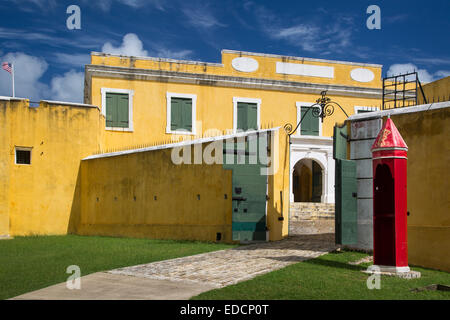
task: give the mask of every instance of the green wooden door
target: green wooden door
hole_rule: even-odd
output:
[[[234,160],[233,164],[224,164],[224,169],[232,169],[232,239],[236,241],[245,241],[266,240],[266,209],[267,175],[261,175],[261,170],[264,166],[259,163],[252,164],[250,158],[262,146],[267,146],[260,139],[267,139],[266,135],[258,136],[258,147],[256,151],[248,146],[248,136],[245,142],[229,144],[224,147],[224,153],[234,153]]]
[[[335,240],[337,244],[349,245],[357,243],[357,200],[356,196],[357,190],[356,167],[356,162],[351,160],[336,159],[335,186]]]

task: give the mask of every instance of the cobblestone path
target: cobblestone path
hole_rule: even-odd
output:
[[[226,286],[250,279],[258,275],[282,268],[291,264],[318,257],[335,249],[334,234],[317,234],[315,235],[303,235],[293,236],[280,241],[259,243],[245,245],[235,248],[168,260],[122,268],[108,271],[110,273],[153,279],[189,282],[208,285],[218,288]]]

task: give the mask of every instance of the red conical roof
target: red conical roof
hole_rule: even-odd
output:
[[[380,131],[373,145],[372,146],[371,150],[374,151],[374,149],[386,149],[397,148],[408,149],[406,144],[398,130],[393,122],[389,117]]]

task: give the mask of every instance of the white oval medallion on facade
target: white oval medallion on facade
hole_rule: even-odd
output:
[[[358,69],[353,69],[351,72],[351,78],[356,81],[361,82],[369,82],[373,80],[374,78],[374,74],[371,70],[362,68],[356,68]]]
[[[257,70],[259,66],[258,63],[255,59],[247,57],[240,57],[232,60],[232,66],[235,70],[243,72],[253,72]]]

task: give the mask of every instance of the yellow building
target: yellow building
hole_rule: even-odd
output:
[[[334,161],[332,155],[333,125],[346,121],[347,115],[373,110],[381,103],[381,65],[314,59],[223,50],[221,64],[145,57],[130,57],[91,53],[91,63],[85,67],[85,105],[44,101],[36,108],[30,107],[27,99],[1,98],[0,124],[6,129],[0,133],[1,162],[0,235],[59,234],[70,232],[164,238],[179,238],[232,241],[234,229],[233,210],[244,201],[235,193],[234,174],[240,169],[207,164],[174,166],[169,156],[174,148],[173,143],[183,143],[195,149],[196,144],[205,148],[212,143],[209,136],[221,141],[234,138],[233,151],[242,137],[248,145],[253,136],[259,137],[269,131],[269,155],[278,168],[266,177],[267,195],[262,213],[266,221],[262,224],[268,231],[268,240],[279,240],[288,234],[289,203],[300,201],[334,203]],[[346,111],[337,110],[322,122],[309,112],[296,132],[288,138],[283,128],[288,122],[295,127],[301,117],[315,102],[323,90]],[[185,199],[178,192],[196,188],[200,191]],[[201,213],[186,216],[200,201]],[[178,193],[171,193],[170,179],[177,182]],[[209,201],[202,202],[206,193],[210,195]],[[211,179],[207,180],[203,172],[209,172]],[[159,194],[145,194],[148,189]]]

